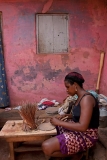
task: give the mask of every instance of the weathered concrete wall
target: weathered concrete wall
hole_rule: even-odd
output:
[[[12,0],[8,1],[4,0],[0,0],[0,11],[2,11],[3,24],[3,40],[4,48],[5,66],[6,70],[9,93],[12,106],[19,104],[23,100],[35,101],[39,101],[43,98],[46,97],[50,99],[55,99],[61,102],[66,96],[66,91],[63,80],[66,74],[71,71],[76,71],[81,72],[84,77],[86,81],[84,85],[85,89],[91,89],[95,90],[99,67],[100,54],[100,50],[104,50],[106,53],[107,47],[106,43],[107,41],[107,2],[104,0],[94,0],[96,1],[88,0],[77,1],[73,0],[39,0],[35,1],[25,0]],[[69,52],[66,54],[37,54],[36,45],[36,24],[35,17],[36,13],[69,13]],[[100,89],[100,93],[107,95],[107,64],[107,55],[105,55],[105,60],[102,74],[101,78]]]

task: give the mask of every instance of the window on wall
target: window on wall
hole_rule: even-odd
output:
[[[68,14],[37,14],[36,20],[37,28],[37,52],[40,53],[63,53],[68,52]]]

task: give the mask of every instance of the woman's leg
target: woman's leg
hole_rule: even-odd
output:
[[[70,160],[73,158],[73,160],[81,160],[83,154],[81,153],[74,154],[70,155],[66,154],[62,154],[60,150],[60,145],[58,139],[55,137],[53,137],[43,142],[42,145],[43,153],[44,151],[45,155],[52,157],[73,157],[69,159]],[[65,159],[67,160],[67,158]]]
[[[44,151],[45,155],[53,157],[65,157],[69,155],[63,154],[61,153],[60,149],[60,145],[58,139],[55,137],[53,137],[43,142],[42,145],[43,153]]]

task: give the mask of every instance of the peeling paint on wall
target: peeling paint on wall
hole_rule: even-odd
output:
[[[106,19],[107,15],[107,6],[106,1],[102,1],[98,0],[94,1],[86,0],[81,1],[69,0],[40,0],[36,1],[26,0],[20,1],[22,0],[0,0],[0,10],[3,14],[3,41],[4,49],[5,65],[7,77],[11,106],[20,103],[18,102],[24,100],[35,101],[39,101],[45,97],[51,99],[56,99],[61,102],[67,95],[66,90],[64,84],[64,78],[66,74],[72,71],[81,72],[86,81],[84,85],[85,89],[91,89],[95,90],[96,83],[98,74],[100,55],[100,50],[107,52],[107,34],[105,34],[107,31],[107,23]],[[37,34],[36,25],[36,13],[68,13],[69,17],[69,28],[68,32],[69,36],[69,46],[67,54],[58,53],[54,54],[37,54],[37,43],[36,38]],[[107,95],[107,91],[105,86],[107,86],[107,80],[106,73],[107,67],[105,64],[107,64],[107,57],[105,54],[105,59],[101,80],[100,88],[100,92]]]
[[[84,58],[88,58],[90,54],[88,52],[84,52],[83,55]]]
[[[23,81],[33,81],[37,76],[37,74],[34,68],[34,66],[25,66],[27,67],[23,67],[18,70],[16,70],[14,74],[14,78],[19,77],[21,77]]]
[[[43,8],[42,13],[46,13],[50,8],[52,6],[53,0],[48,0],[45,4]]]

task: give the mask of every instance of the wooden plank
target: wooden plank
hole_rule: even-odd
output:
[[[43,149],[41,147],[35,146],[21,146],[19,147],[14,149],[15,152],[21,152],[34,151],[41,151]]]
[[[61,52],[68,52],[68,32],[67,34],[68,26],[68,16],[66,15],[58,15],[60,16],[56,15],[53,15],[53,24],[54,36],[53,34],[54,42],[54,53]]]
[[[39,136],[35,136],[31,135],[27,136],[21,136],[21,134],[18,138],[17,136],[15,137],[16,136],[12,137],[3,137],[6,138],[7,143],[8,142],[19,142],[28,141],[26,142],[31,141],[41,141],[41,142],[45,141],[45,140],[50,138],[51,136],[50,135],[48,136],[49,135],[45,136],[46,135]]]

